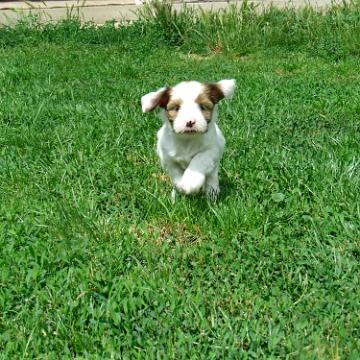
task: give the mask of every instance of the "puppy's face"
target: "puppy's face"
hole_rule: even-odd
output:
[[[231,96],[235,87],[235,80],[223,80],[217,83],[207,83],[203,84],[195,81],[184,81],[173,87],[165,87],[144,96],[141,98],[143,112],[151,111],[158,106],[164,109],[166,120],[176,134],[187,134],[191,135],[205,133],[208,129],[209,124],[213,121],[216,104],[223,98]]]

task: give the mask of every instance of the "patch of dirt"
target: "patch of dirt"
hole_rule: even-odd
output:
[[[198,225],[191,229],[184,223],[171,223],[165,220],[161,220],[152,223],[146,224],[143,226],[139,226],[133,225],[129,230],[130,233],[136,237],[140,244],[143,244],[148,241],[154,241],[157,245],[161,245],[165,243],[173,245],[178,244],[193,244],[202,241],[205,237],[202,233]]]

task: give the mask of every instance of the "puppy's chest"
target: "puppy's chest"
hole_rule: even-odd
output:
[[[179,146],[168,150],[168,155],[171,160],[177,164],[182,168],[185,170],[188,166],[191,161],[197,154],[201,152],[202,149],[198,147],[194,146]]]

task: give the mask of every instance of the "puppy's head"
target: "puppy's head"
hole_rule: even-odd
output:
[[[233,80],[223,80],[216,83],[201,83],[194,81],[184,81],[173,87],[165,87],[145,95],[141,98],[142,108],[143,112],[148,112],[153,110],[157,107],[162,108],[166,119],[175,133],[180,134],[198,134],[205,133],[208,129],[208,127],[215,118],[215,112],[216,104],[223,98],[231,97],[235,88],[236,82]]]

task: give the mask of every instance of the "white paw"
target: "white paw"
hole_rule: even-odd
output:
[[[188,169],[184,172],[184,173],[181,179],[177,184],[178,189],[186,194],[190,194],[199,192],[203,186],[205,182],[205,175],[201,173]]]

